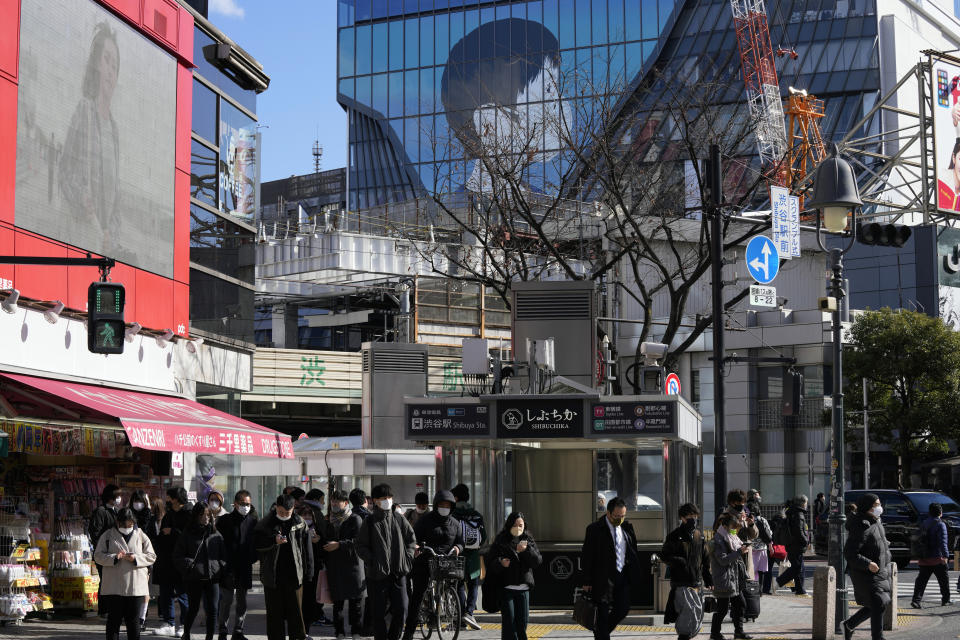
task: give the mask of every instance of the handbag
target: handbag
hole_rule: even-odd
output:
[[[597,608],[592,598],[586,594],[580,593],[577,597],[574,604],[573,615],[574,622],[590,631],[594,631],[596,624]]]
[[[333,604],[333,600],[329,588],[329,582],[326,569],[321,569],[317,575],[317,581],[316,602],[323,604]]]
[[[715,596],[711,593],[707,593],[703,595],[703,609],[704,613],[714,613],[717,609],[717,601]]]
[[[786,549],[784,545],[774,544],[770,546],[770,556],[773,560],[777,561],[781,561],[787,559],[787,553]]]

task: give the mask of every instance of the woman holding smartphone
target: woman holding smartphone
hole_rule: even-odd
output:
[[[500,592],[499,601],[502,619],[501,640],[527,640],[526,632],[529,614],[529,592],[534,586],[533,570],[541,564],[542,558],[534,539],[527,531],[524,515],[519,512],[513,512],[506,520],[502,529],[497,535],[485,557],[487,572],[487,580],[494,581]]]

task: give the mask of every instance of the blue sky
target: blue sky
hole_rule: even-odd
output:
[[[324,150],[322,166],[325,170],[344,166],[346,154],[346,115],[336,101],[336,0],[209,0],[209,18],[213,23],[258,60],[271,80],[269,89],[258,97],[257,112],[261,125],[262,143],[261,170],[262,182],[313,171],[312,144],[318,137]]]

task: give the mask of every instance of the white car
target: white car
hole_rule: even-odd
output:
[[[662,510],[663,507],[653,499],[643,494],[637,494],[635,511]],[[618,495],[618,492],[613,490],[608,490],[604,491],[598,491],[597,511],[605,509],[608,501]]]

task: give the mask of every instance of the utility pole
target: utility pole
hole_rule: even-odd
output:
[[[870,469],[869,446],[869,422],[868,399],[868,389],[867,380],[864,376],[863,381],[863,438],[864,460],[864,489],[869,491],[870,485]]]
[[[710,225],[713,329],[714,432],[715,515],[719,515],[726,506],[727,482],[727,457],[725,437],[725,404],[723,374],[724,360],[724,319],[723,296],[723,213],[722,172],[720,146],[714,142],[710,147],[710,155],[706,177],[710,195],[709,207]]]

